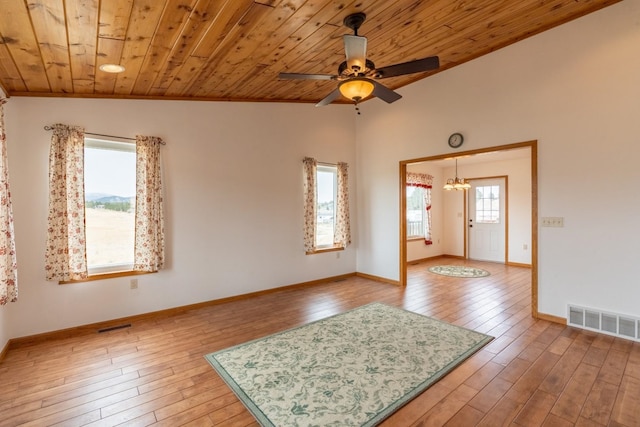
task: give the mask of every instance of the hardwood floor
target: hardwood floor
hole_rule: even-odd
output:
[[[407,289],[356,277],[332,283],[282,291],[198,309],[182,314],[134,322],[130,328],[82,335],[10,349],[0,367],[0,426],[82,426],[145,425],[166,426],[251,426],[258,424],[204,359],[202,355],[376,301],[400,307],[493,335],[495,340],[383,422],[382,426],[496,426],[501,425],[542,426],[640,426],[640,344],[571,328],[530,317],[530,269],[476,262],[472,265],[489,270],[492,276],[475,279],[457,279],[434,275],[426,268],[437,263],[466,264],[458,259],[431,260],[409,267]]]

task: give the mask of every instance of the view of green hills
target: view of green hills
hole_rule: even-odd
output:
[[[91,208],[104,209],[116,211],[127,212],[131,210],[134,206],[135,200],[135,196],[129,197],[124,197],[115,195],[100,193],[89,193],[85,195],[85,204],[86,208]]]

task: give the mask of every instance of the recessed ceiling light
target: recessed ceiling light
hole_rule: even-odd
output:
[[[98,68],[102,71],[109,73],[120,73],[125,71],[125,67],[121,65],[115,64],[103,64]]]

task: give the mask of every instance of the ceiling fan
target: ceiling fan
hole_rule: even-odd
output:
[[[375,80],[433,70],[439,67],[439,56],[434,56],[392,65],[380,68],[376,68],[374,63],[366,58],[367,37],[358,36],[358,30],[366,18],[365,13],[359,12],[346,16],[343,21],[344,25],[354,31],[354,35],[344,35],[343,38],[346,60],[339,65],[338,74],[314,74],[292,73],[279,73],[279,79],[305,80],[334,80],[339,81],[338,87],[315,106],[324,106],[330,104],[342,95],[358,104],[362,100],[372,95],[381,99],[387,103],[391,103],[401,98],[401,95],[379,83]]]

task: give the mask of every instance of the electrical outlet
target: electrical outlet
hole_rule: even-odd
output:
[[[340,259],[340,252],[338,252],[340,251],[336,252],[336,259]]]
[[[542,217],[541,222],[542,227],[564,227],[564,217]]]
[[[528,245],[527,244],[523,244],[523,250],[527,250],[528,249]]]
[[[133,289],[138,289],[138,279],[131,279],[130,282],[130,289],[135,290]]]

